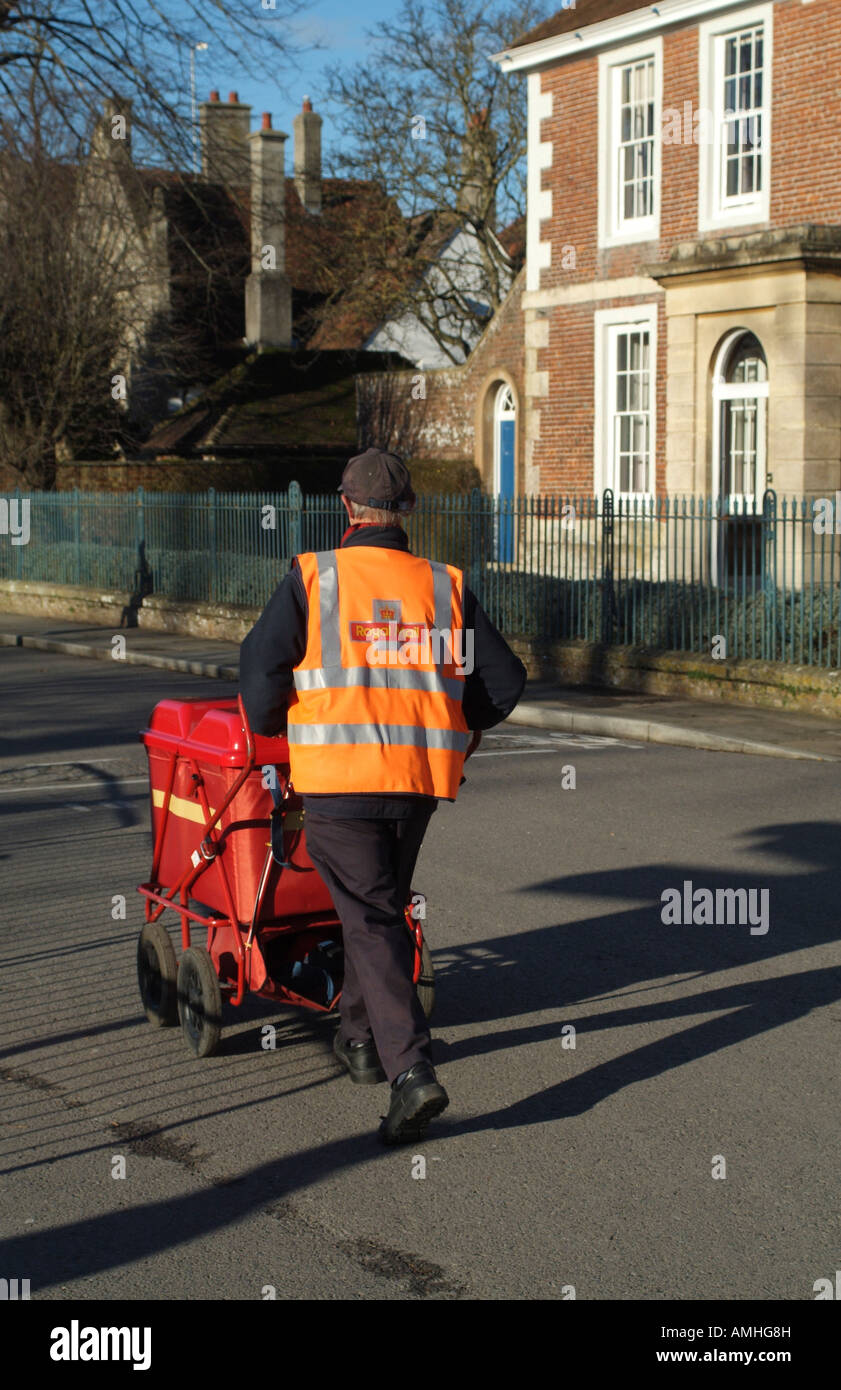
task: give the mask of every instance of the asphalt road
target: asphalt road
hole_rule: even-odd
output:
[[[178,1030],[153,1030],[139,1009],[134,957],[143,908],[134,886],[148,875],[150,857],[145,759],[135,733],[163,695],[233,693],[230,685],[13,648],[0,652],[0,855],[4,879],[0,933],[0,1171],[0,1273],[30,1279],[32,1298],[261,1299],[446,1299],[580,1299],[814,1299],[813,1284],[839,1268],[838,1114],[841,977],[838,952],[841,823],[835,766],[716,754],[512,729],[486,737],[456,807],[442,806],[433,818],[415,879],[428,898],[428,931],[437,972],[436,1061],[452,1102],[420,1147],[426,1178],[411,1149],[381,1150],[375,1134],[387,1089],[352,1086],[331,1055],[333,1022],[252,1000],[228,1014],[221,1053],[201,1062],[190,1057]],[[660,895],[688,880],[695,888],[768,890],[767,933],[742,925],[664,924]],[[262,1025],[278,1025],[278,1049],[262,1050]]]

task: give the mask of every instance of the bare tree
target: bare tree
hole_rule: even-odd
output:
[[[189,120],[187,66],[192,45],[211,41],[216,61],[272,75],[297,51],[290,42],[289,19],[302,8],[302,0],[243,5],[232,0],[73,0],[0,0],[0,459],[30,486],[51,486],[58,450],[90,450],[101,456],[132,432],[118,377],[135,386],[130,398],[134,416],[174,379],[202,380],[221,338],[241,339],[242,282],[248,269],[248,235],[236,193],[192,176],[194,128]]]
[[[427,420],[427,400],[419,391],[419,378],[408,376],[398,359],[398,364],[388,363],[385,369],[374,374],[358,374],[356,378],[358,443],[361,450],[370,447],[387,447],[409,458],[420,452]]]
[[[44,153],[43,148],[29,148],[24,155],[3,155],[0,200],[0,460],[25,486],[45,488],[53,485],[57,450],[117,431],[120,419],[111,391],[111,376],[127,345],[121,340],[119,298],[125,279],[101,232],[94,239],[79,212],[76,169]]]
[[[51,487],[58,455],[105,457],[145,436],[144,425],[159,417],[175,382],[198,382],[209,372],[221,339],[238,342],[242,334],[242,283],[248,268],[247,233],[227,189],[198,180],[185,184],[180,174],[135,167],[127,140],[111,139],[112,123],[120,114],[111,102],[105,116],[98,119],[87,147],[81,150],[56,113],[36,113],[25,141],[0,117],[0,462],[29,487]]]
[[[368,229],[364,254],[381,299],[424,325],[450,361],[461,362],[510,284],[510,263],[500,247],[497,229],[525,214],[526,97],[522,79],[506,76],[489,59],[557,7],[519,0],[487,7],[479,0],[435,0],[428,6],[405,0],[397,20],[380,22],[371,33],[370,57],[351,68],[330,67],[328,101],[346,143],[332,165],[338,174],[368,180],[389,192],[404,216],[398,229],[391,215]],[[364,293],[362,286],[353,285],[351,294]],[[470,237],[458,236],[467,227]]]
[[[305,7],[304,0],[261,0],[243,4],[235,0],[125,0],[0,0],[0,93],[6,118],[24,128],[33,116],[32,91],[41,109],[59,112],[65,127],[79,140],[86,135],[87,117],[104,96],[133,102],[136,143],[147,159],[176,166],[189,166],[192,141],[191,125],[184,119],[189,109],[188,67],[191,49],[198,43],[211,43],[216,63],[277,79],[277,74],[304,46],[295,44],[290,20]]]

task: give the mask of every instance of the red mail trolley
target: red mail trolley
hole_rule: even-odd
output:
[[[190,1050],[199,1058],[216,1052],[222,1032],[222,1001],[239,1007],[247,992],[325,1013],[335,1011],[340,1001],[343,969],[342,929],[329,892],[306,852],[305,811],[289,780],[287,738],[253,735],[241,699],[164,700],[158,703],[141,737],[148,756],[154,850],[150,879],[137,887],[145,900],[145,923],[139,937],[137,956],[138,982],[145,1013],[151,1022],[162,1027],[179,1023]],[[414,892],[405,912],[416,989],[425,1014],[430,1015],[434,997],[433,963],[421,929],[426,906],[422,895]],[[174,912],[180,920],[181,955],[179,959],[162,917]],[[204,929],[203,945],[195,942],[196,928]]]

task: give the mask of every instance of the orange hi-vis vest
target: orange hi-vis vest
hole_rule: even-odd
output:
[[[298,555],[309,609],[306,654],[293,672],[295,689],[288,708],[287,725],[291,779],[298,793],[327,794],[368,793],[423,794],[452,800],[456,798],[470,734],[461,708],[465,681],[462,571],[397,550],[368,545]]]

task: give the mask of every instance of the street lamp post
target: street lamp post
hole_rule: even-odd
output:
[[[199,42],[191,46],[190,53],[191,99],[191,117],[193,144],[193,172],[198,175],[199,169],[199,149],[197,121],[196,79],[195,58],[196,51],[209,49],[207,42]]]

